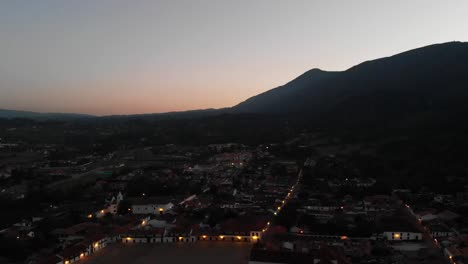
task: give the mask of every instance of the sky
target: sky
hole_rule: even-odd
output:
[[[46,112],[70,112],[100,115],[152,113],[198,109],[230,107],[252,96],[284,84],[310,69],[344,70],[363,61],[387,56],[418,47],[451,41],[468,41],[468,0],[390,0],[386,1],[364,0],[189,0],[81,0],[77,1],[49,0],[0,1],[0,108]]]

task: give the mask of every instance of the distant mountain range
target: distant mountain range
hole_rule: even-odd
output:
[[[83,118],[87,118],[94,117],[91,115],[79,114],[57,113],[41,113],[28,111],[8,110],[4,109],[0,109],[0,118],[4,118],[8,119],[15,118],[20,118],[40,120],[63,120]]]
[[[345,71],[337,72],[329,72],[318,69],[312,69],[288,83],[253,97],[231,108],[201,110],[156,114],[120,116],[112,116],[111,118],[153,117],[158,118],[189,118],[209,115],[250,113],[257,114],[307,115],[316,119],[326,119],[330,122],[359,123],[364,122],[409,122],[422,119],[436,119],[440,120],[458,116],[463,113],[468,113],[467,101],[468,97],[468,43],[460,42],[450,42],[416,49],[392,56],[362,63]],[[62,119],[92,117],[88,115],[70,114],[43,114],[31,112],[0,110],[0,117],[7,118]]]

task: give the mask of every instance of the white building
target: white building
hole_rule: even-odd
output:
[[[386,240],[393,241],[413,241],[422,240],[422,232],[418,228],[418,226],[414,223],[405,218],[401,217],[396,217],[387,217],[379,219],[379,226],[382,231],[382,235]]]
[[[132,200],[132,213],[135,214],[151,214],[155,215],[158,214],[162,214],[173,209],[174,205],[170,200],[162,198],[153,198],[150,197],[146,198],[140,198]]]
[[[422,233],[418,232],[410,232],[392,231],[384,231],[383,234],[384,238],[390,241],[405,241],[418,240],[422,240]]]
[[[117,195],[118,196],[113,196],[111,200],[107,200],[104,208],[95,213],[95,216],[98,218],[104,217],[105,215],[109,213],[114,215],[117,214],[118,207],[120,203],[123,199],[123,196],[120,191]]]

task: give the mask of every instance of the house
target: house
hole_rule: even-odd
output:
[[[223,236],[223,240],[239,241],[252,242],[256,242],[260,240],[266,227],[269,226],[268,217],[264,216],[260,216],[246,215],[247,216],[242,216],[232,219],[230,219],[222,223],[220,229]]]
[[[88,249],[86,246],[80,243],[64,249],[60,254],[58,254],[61,258],[64,264],[74,263],[79,261],[89,254]]]
[[[468,259],[468,247],[457,248],[455,247],[444,248],[444,255],[447,256],[447,257],[451,263],[467,263],[465,262],[457,262],[459,261]]]
[[[144,214],[148,215],[152,214],[154,215],[158,214],[162,214],[165,212],[169,211],[174,208],[173,198],[169,197],[141,197],[135,198],[130,199],[132,206],[132,214]]]
[[[67,228],[65,229],[56,229],[52,231],[52,235],[53,234],[61,241],[70,241],[80,239],[84,239],[87,235],[91,234],[102,233],[101,230],[101,226],[98,224],[90,222],[85,222]]]
[[[117,195],[112,197],[111,200],[106,201],[106,203],[104,208],[95,213],[96,218],[100,218],[104,216],[109,213],[113,215],[117,214],[117,212],[118,206],[123,199],[123,196],[120,191]]]
[[[429,222],[438,219],[438,217],[437,215],[427,211],[422,211],[424,212],[420,212],[416,213],[416,217],[417,216],[419,221],[424,222]]]
[[[124,198],[121,192],[120,192],[116,195],[118,196],[113,196],[111,200],[108,203],[108,209],[111,213],[112,214],[116,214],[117,212],[118,206],[123,199]]]
[[[218,230],[214,228],[210,228],[207,224],[207,226],[200,227],[199,229],[193,231],[196,235],[198,240],[207,241],[220,241],[224,240],[224,237],[222,233]]]
[[[336,211],[340,209],[341,209],[341,207],[337,205],[333,204],[322,204],[320,205],[314,205],[306,206],[305,209],[312,211],[327,212],[331,212]]]
[[[106,235],[102,234],[91,234],[86,237],[83,241],[66,248],[60,253],[57,255],[62,259],[62,263],[65,264],[73,263],[77,262],[81,260],[85,257],[93,254],[98,251],[107,246],[110,240]]]
[[[154,228],[147,226],[147,227],[140,229],[134,229],[130,230],[124,234],[121,235],[121,242],[124,243],[159,243],[163,242],[163,237],[165,232],[165,228]]]
[[[455,235],[455,232],[445,225],[443,224],[435,224],[429,226],[430,234],[431,232],[432,237],[436,238],[445,237],[449,237]]]
[[[391,197],[386,195],[376,195],[372,196],[369,196],[365,197],[363,202],[365,211],[368,212],[375,212],[390,211],[392,210],[392,206],[391,201],[392,203]]]
[[[168,223],[166,220],[152,219],[147,221],[147,225],[152,227],[155,228],[168,228],[173,226],[173,225]]]
[[[384,239],[391,241],[415,241],[422,240],[422,233],[415,225],[405,218],[392,216],[394,217],[386,217],[379,219],[377,223],[378,227],[381,232]]]
[[[166,229],[165,233],[164,234],[163,242],[187,242],[185,243],[192,242],[196,242],[197,238],[193,232],[193,228],[186,226],[177,226],[179,227],[174,227],[170,229]]]
[[[251,152],[247,152],[243,152],[229,153],[225,153],[219,154],[212,158],[216,161],[216,162],[224,165],[229,166],[240,168],[246,165],[248,161],[252,159],[252,154]]]
[[[84,241],[82,243],[86,245],[88,249],[89,254],[91,254],[104,248],[108,246],[108,245],[112,240],[111,238],[106,235],[98,233],[94,233],[89,235],[88,235]]]

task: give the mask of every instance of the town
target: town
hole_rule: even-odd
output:
[[[328,0],[181,0],[0,1],[0,264],[383,264],[468,264],[468,128],[468,0],[381,0],[332,1]]]
[[[348,159],[366,155],[348,155],[356,146],[335,143],[316,134],[304,134],[282,143],[267,143],[251,146],[235,143],[212,144],[196,146],[170,144],[132,148],[124,145],[118,150],[107,153],[88,153],[56,145],[26,144],[20,141],[1,141],[0,148],[2,157],[0,165],[2,208],[8,208],[2,218],[1,241],[4,261],[49,264],[85,263],[99,260],[98,251],[105,255],[112,251],[125,252],[126,248],[134,248],[144,244],[159,248],[162,244],[201,243],[246,244],[249,250],[244,263],[357,263],[411,263],[415,261],[430,263],[462,263],[468,257],[467,236],[468,228],[465,208],[468,192],[445,193],[426,187],[418,189],[389,184],[371,168],[374,164],[365,160],[359,162]],[[461,183],[462,178],[452,180]],[[363,153],[370,151],[361,147]]]

